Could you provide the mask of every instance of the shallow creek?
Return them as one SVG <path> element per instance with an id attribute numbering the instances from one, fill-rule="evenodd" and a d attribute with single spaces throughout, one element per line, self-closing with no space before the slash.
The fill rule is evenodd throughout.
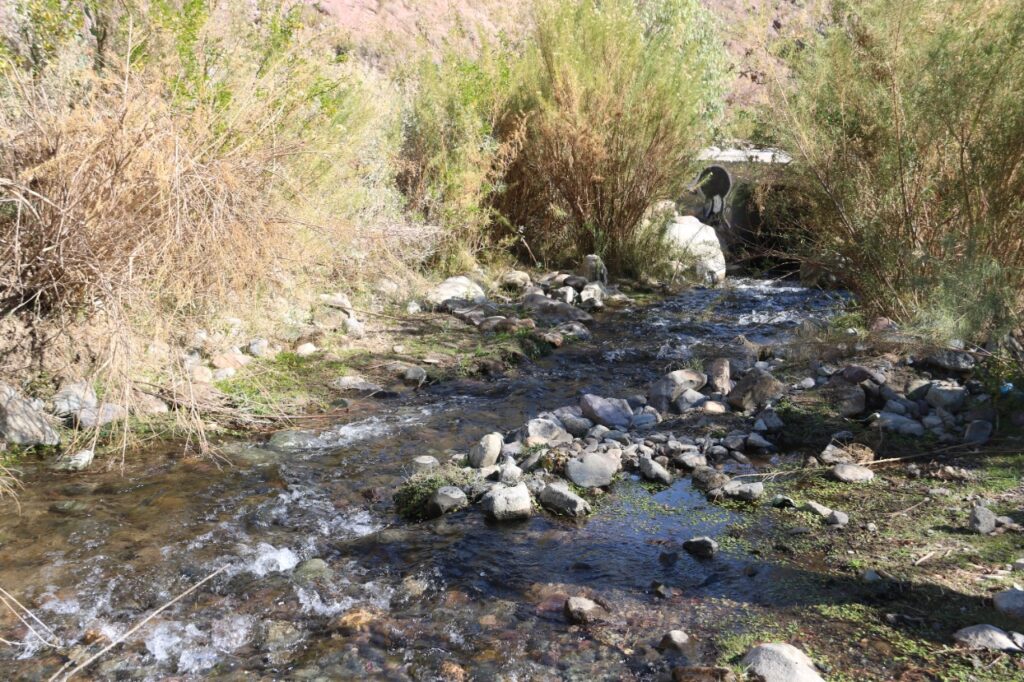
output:
<path id="1" fill-rule="evenodd" d="M 593 325 L 594 340 L 562 349 L 508 378 L 490 382 L 458 381 L 366 406 L 348 422 L 328 426 L 315 450 L 277 453 L 252 444 L 235 449 L 235 467 L 158 455 L 120 472 L 59 475 L 43 471 L 28 474 L 19 515 L 7 502 L 0 517 L 0 585 L 34 611 L 64 647 L 100 646 L 221 566 L 224 572 L 158 616 L 90 670 L 96 679 L 234 678 L 243 679 L 437 679 L 455 663 L 476 679 L 659 679 L 670 663 L 704 664 L 714 659 L 712 644 L 700 635 L 705 624 L 726 622 L 737 608 L 768 608 L 783 586 L 785 568 L 764 564 L 729 543 L 728 528 L 750 512 L 711 505 L 685 478 L 656 493 L 627 475 L 601 499 L 593 516 L 578 524 L 539 513 L 523 524 L 493 525 L 474 507 L 436 521 L 412 524 L 396 517 L 389 497 L 417 455 L 432 454 L 443 460 L 491 431 L 510 431 L 538 412 L 573 403 L 580 391 L 618 397 L 638 393 L 699 341 L 726 341 L 742 333 L 751 340 L 778 342 L 804 318 L 828 316 L 840 302 L 835 296 L 778 283 L 737 279 L 725 290 L 694 290 L 650 306 L 609 312 Z M 48 679 L 64 660 L 3 612 L 0 627 L 0 662 L 3 679 Z M 569 626 L 561 613 L 564 598 L 576 594 L 593 594 L 612 605 L 610 623 L 588 629 Z M 723 552 L 711 562 L 700 562 L 678 549 L 683 539 L 704 534 L 719 538 Z M 692 646 L 668 662 L 651 649 L 663 633 L 676 627 L 692 633 Z M 312 576 L 294 569 L 314 556 L 325 560 L 331 573 Z"/>

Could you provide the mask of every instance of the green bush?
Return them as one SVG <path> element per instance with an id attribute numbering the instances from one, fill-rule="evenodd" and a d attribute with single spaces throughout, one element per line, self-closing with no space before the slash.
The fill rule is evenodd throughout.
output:
<path id="1" fill-rule="evenodd" d="M 774 130 L 781 144 L 795 155 L 790 176 L 801 209 L 791 223 L 804 258 L 836 275 L 871 312 L 885 314 L 943 337 L 981 341 L 1018 324 L 1024 305 L 1024 171 L 1024 15 L 1017 1 L 910 0 L 898 3 L 864 0 L 834 3 L 830 18 L 805 40 L 805 47 L 786 54 L 793 73 L 772 93 Z"/>
<path id="2" fill-rule="evenodd" d="M 657 200 L 676 197 L 691 175 L 694 152 L 707 141 L 720 112 L 724 63 L 711 18 L 696 0 L 653 0 L 638 4 L 631 0 L 536 0 L 532 27 L 519 45 L 486 48 L 475 59 L 449 53 L 439 64 L 429 63 L 422 69 L 406 128 L 406 160 L 403 185 L 414 206 L 470 241 L 470 248 L 498 241 L 519 246 L 524 254 L 552 265 L 574 264 L 583 254 L 600 253 L 614 270 L 632 270 L 661 251 L 662 236 L 641 229 L 644 213 Z"/>

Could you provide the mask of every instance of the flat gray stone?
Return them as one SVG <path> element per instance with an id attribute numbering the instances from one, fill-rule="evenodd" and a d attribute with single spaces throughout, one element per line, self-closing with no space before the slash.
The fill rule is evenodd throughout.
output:
<path id="1" fill-rule="evenodd" d="M 596 423 L 611 429 L 627 430 L 632 422 L 633 414 L 631 409 L 625 401 L 604 398 L 593 394 L 586 394 L 580 398 L 580 405 L 584 417 Z"/>
<path id="2" fill-rule="evenodd" d="M 566 465 L 566 477 L 573 483 L 583 488 L 605 487 L 610 485 L 615 475 L 620 471 L 621 465 L 620 459 L 608 453 L 593 452 L 584 454 L 581 458 L 570 459 Z"/>
<path id="3" fill-rule="evenodd" d="M 591 507 L 588 502 L 571 491 L 565 482 L 557 481 L 545 486 L 539 495 L 539 501 L 547 509 L 557 514 L 574 517 L 580 517 L 588 515 L 591 511 Z"/>
<path id="4" fill-rule="evenodd" d="M 747 671 L 760 676 L 764 682 L 824 682 L 823 678 L 816 672 L 813 661 L 799 649 L 787 643 L 768 643 L 754 647 L 743 657 L 741 664 Z"/>
<path id="5" fill-rule="evenodd" d="M 870 481 L 875 477 L 874 471 L 866 467 L 854 464 L 843 463 L 839 463 L 834 465 L 831 471 L 831 475 L 835 480 L 846 483 L 860 483 Z"/>
<path id="6" fill-rule="evenodd" d="M 983 649 L 1001 651 L 1020 651 L 1019 647 L 1004 630 L 988 624 L 980 624 L 959 629 L 954 635 L 954 639 L 959 643 L 971 649 Z"/>

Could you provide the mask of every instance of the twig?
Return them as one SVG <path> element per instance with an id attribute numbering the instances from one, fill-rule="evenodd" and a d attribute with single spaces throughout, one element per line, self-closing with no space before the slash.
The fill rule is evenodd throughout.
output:
<path id="1" fill-rule="evenodd" d="M 116 638 L 108 645 L 69 671 L 61 680 L 65 682 L 77 673 L 83 671 L 103 655 L 123 642 L 129 637 L 144 626 L 151 620 L 162 612 L 200 587 L 228 568 L 226 564 L 207 576 L 197 583 L 155 610 L 137 624 L 121 635 Z M 58 678 L 65 668 L 60 668 L 47 682 L 52 682 Z"/>
<path id="2" fill-rule="evenodd" d="M 931 498 L 927 496 L 926 498 L 908 508 L 889 514 L 890 517 L 894 517 L 900 515 L 905 514 L 927 503 Z"/>
<path id="3" fill-rule="evenodd" d="M 50 641 L 36 630 L 11 604 L 5 596 L 0 596 L 0 603 L 3 603 L 33 635 L 50 648 L 59 649 L 59 645 Z M 12 601 L 23 609 L 31 618 L 37 622 L 53 636 L 53 632 L 27 609 L 19 604 L 13 597 L 9 597 Z M 4 591 L 5 595 L 9 594 Z"/>
<path id="4" fill-rule="evenodd" d="M 935 555 L 936 551 L 930 551 L 919 559 L 913 563 L 914 566 L 918 566 L 922 564 L 930 558 Z"/>

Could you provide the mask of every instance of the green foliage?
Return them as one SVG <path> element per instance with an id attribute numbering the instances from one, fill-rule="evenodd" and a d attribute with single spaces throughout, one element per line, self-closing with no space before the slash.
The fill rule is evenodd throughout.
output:
<path id="1" fill-rule="evenodd" d="M 912 0 L 895 4 L 878 0 L 834 4 L 831 20 L 806 39 L 806 48 L 786 52 L 794 76 L 774 94 L 774 134 L 797 157 L 790 170 L 801 208 L 793 222 L 805 259 L 830 270 L 857 293 L 869 311 L 922 327 L 941 339 L 956 337 L 978 341 L 1018 324 L 1024 305 L 1024 243 L 1020 232 L 1024 211 L 1024 100 L 1018 95 L 1024 86 L 1024 14 L 1015 0 L 995 1 Z"/>
<path id="2" fill-rule="evenodd" d="M 461 468 L 453 466 L 446 466 L 441 468 L 415 474 L 406 480 L 395 493 L 393 498 L 395 503 L 397 512 L 402 516 L 409 519 L 422 519 L 426 517 L 426 505 L 432 495 L 439 489 L 446 486 L 453 486 L 460 487 L 469 483 L 472 479 L 472 474 L 466 472 Z"/>
<path id="3" fill-rule="evenodd" d="M 720 111 L 723 60 L 710 17 L 695 0 L 654 0 L 638 5 L 631 0 L 537 0 L 533 28 L 520 46 L 485 47 L 476 59 L 448 52 L 439 64 L 425 62 L 418 75 L 418 88 L 406 123 L 403 186 L 414 207 L 453 230 L 472 251 L 486 241 L 519 247 L 521 255 L 553 265 L 573 263 L 583 254 L 600 253 L 614 270 L 636 271 L 663 247 L 663 233 L 642 227 L 644 214 L 655 201 L 676 196 L 690 175 L 692 156 L 710 134 Z"/>

